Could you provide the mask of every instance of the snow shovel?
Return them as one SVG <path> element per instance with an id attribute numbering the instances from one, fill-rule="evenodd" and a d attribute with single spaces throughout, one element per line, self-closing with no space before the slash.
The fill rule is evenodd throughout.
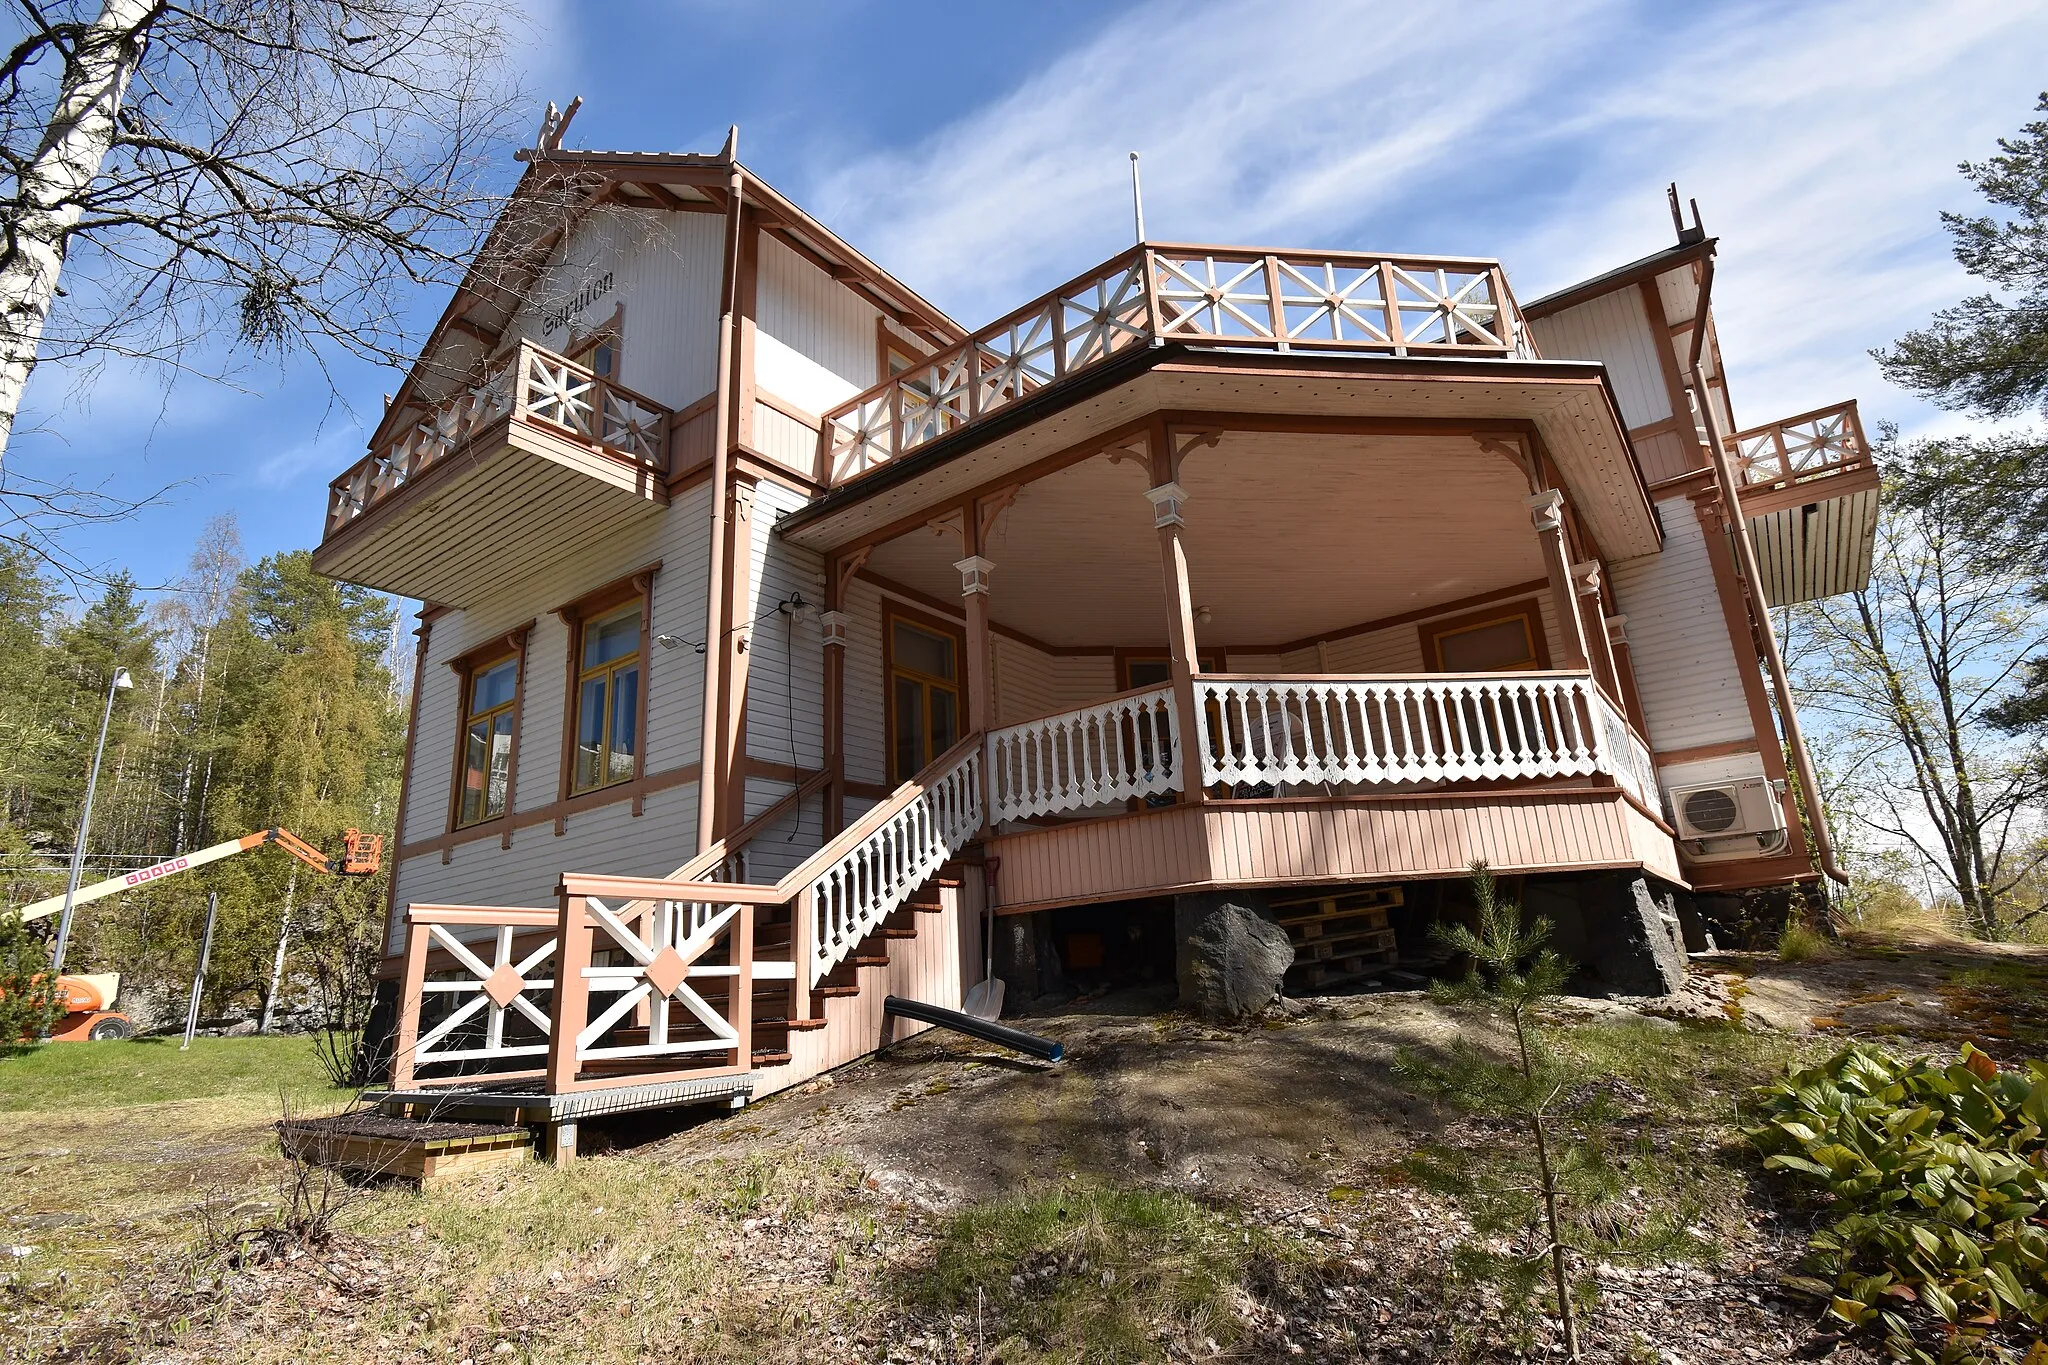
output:
<path id="1" fill-rule="evenodd" d="M 983 1022 L 994 1022 L 1000 1018 L 1004 1000 L 1005 982 L 993 976 L 993 934 L 995 923 L 994 901 L 996 873 L 999 867 L 999 859 L 989 859 L 985 865 L 985 921 L 983 929 L 985 956 L 985 978 L 970 988 L 963 1002 L 962 1012 Z"/>

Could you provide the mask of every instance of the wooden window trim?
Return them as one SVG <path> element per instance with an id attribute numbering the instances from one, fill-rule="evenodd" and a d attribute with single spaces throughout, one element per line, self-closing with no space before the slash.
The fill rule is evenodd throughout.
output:
<path id="1" fill-rule="evenodd" d="M 562 736 L 558 777 L 554 832 L 558 837 L 566 832 L 566 815 L 572 800 L 623 787 L 631 787 L 633 817 L 643 815 L 648 738 L 648 701 L 652 688 L 652 588 L 663 563 L 659 559 L 552 610 L 567 628 Z M 641 676 L 637 706 L 638 742 L 631 779 L 578 792 L 574 788 L 575 728 L 581 667 L 582 625 L 637 598 L 641 599 L 639 655 Z"/>
<path id="2" fill-rule="evenodd" d="M 612 384 L 623 384 L 620 374 L 623 355 L 623 325 L 625 305 L 621 300 L 606 320 L 582 332 L 570 331 L 559 354 L 573 363 L 584 364 L 577 358 L 579 353 L 609 340 L 614 350 L 612 373 L 604 378 Z"/>
<path id="3" fill-rule="evenodd" d="M 515 809 L 527 674 L 528 645 L 535 621 L 530 620 L 504 635 L 496 636 L 447 663 L 458 679 L 456 743 L 445 829 L 450 835 L 460 830 L 471 836 L 495 828 L 501 829 L 504 847 L 510 847 L 511 827 L 508 818 Z M 504 811 L 465 824 L 460 817 L 466 765 L 466 749 L 471 685 L 477 673 L 508 659 L 516 659 L 513 697 L 510 704 L 511 729 Z"/>
<path id="4" fill-rule="evenodd" d="M 934 352 L 929 349 L 923 349 L 891 330 L 886 319 L 878 315 L 876 319 L 876 384 L 894 377 L 889 365 L 889 358 L 892 353 L 905 357 L 911 362 L 905 369 L 913 368 L 921 362 L 929 359 Z"/>
<path id="5" fill-rule="evenodd" d="M 1537 671 L 1552 668 L 1539 597 L 1532 597 L 1515 601 L 1510 601 L 1463 615 L 1430 621 L 1418 626 L 1419 643 L 1426 670 L 1435 673 L 1445 673 L 1439 646 L 1442 636 L 1518 618 L 1526 621 Z"/>
<path id="6" fill-rule="evenodd" d="M 1119 692 L 1135 691 L 1139 685 L 1131 681 L 1131 664 L 1141 662 L 1155 662 L 1171 663 L 1170 651 L 1163 647 L 1117 647 L 1112 650 L 1114 670 Z M 1222 650 L 1203 650 L 1198 652 L 1196 671 L 1206 673 L 1225 673 L 1226 652 Z"/>
<path id="7" fill-rule="evenodd" d="M 900 603 L 885 599 L 882 604 L 882 664 L 881 691 L 884 714 L 884 774 L 891 774 L 896 750 L 896 723 L 895 719 L 893 625 L 899 619 L 935 634 L 942 634 L 954 640 L 957 685 L 960 701 L 958 724 L 964 733 L 970 700 L 965 668 L 967 646 L 964 627 Z M 892 777 L 889 781 L 892 790 L 899 780 Z"/>

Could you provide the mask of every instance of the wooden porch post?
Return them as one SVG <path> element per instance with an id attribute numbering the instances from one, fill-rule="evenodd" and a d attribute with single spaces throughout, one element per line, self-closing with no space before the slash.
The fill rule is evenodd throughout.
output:
<path id="1" fill-rule="evenodd" d="M 1168 610 L 1168 645 L 1177 719 L 1181 735 L 1181 750 L 1178 754 L 1185 798 L 1195 804 L 1209 799 L 1202 781 L 1202 763 L 1205 747 L 1201 725 L 1201 709 L 1195 693 L 1194 678 L 1199 659 L 1183 537 L 1184 524 L 1180 510 L 1187 497 L 1186 489 L 1170 479 L 1146 491 L 1146 498 L 1152 503 L 1162 556 L 1163 579 Z M 1163 445 L 1155 448 L 1155 472 L 1160 454 L 1168 453 Z M 1155 440 L 1163 442 L 1166 434 L 1155 429 Z"/>
<path id="2" fill-rule="evenodd" d="M 407 924 L 404 966 L 399 985 L 399 1016 L 392 1061 L 391 1085 L 394 1090 L 405 1090 L 413 1084 L 426 966 L 431 936 L 425 925 Z"/>
<path id="3" fill-rule="evenodd" d="M 1606 629 L 1600 564 L 1596 561 L 1586 561 L 1572 566 L 1572 576 L 1583 632 L 1589 639 L 1594 670 L 1597 679 L 1615 702 L 1621 704 L 1623 699 L 1610 638 Z"/>
<path id="4" fill-rule="evenodd" d="M 714 648 L 722 653 L 716 778 L 721 788 L 716 800 L 714 836 L 721 839 L 745 823 L 746 702 L 753 617 L 753 517 L 756 483 L 748 477 L 733 478 L 725 526 L 726 543 L 723 617 L 726 622 L 723 639 L 707 642 L 707 654 Z"/>
<path id="5" fill-rule="evenodd" d="M 1647 721 L 1644 714 L 1632 661 L 1632 655 L 1626 632 L 1627 615 L 1617 614 L 1605 618 L 1606 633 L 1619 679 L 1623 703 L 1629 718 L 1639 734 L 1647 736 Z"/>
<path id="6" fill-rule="evenodd" d="M 827 573 L 828 608 L 819 619 L 823 636 L 823 763 L 828 777 L 821 793 L 824 803 L 823 830 L 828 839 L 841 831 L 844 821 L 844 708 L 845 656 L 852 617 L 842 609 L 836 574 Z"/>
<path id="7" fill-rule="evenodd" d="M 547 1059 L 547 1081 L 549 1093 L 560 1094 L 573 1090 L 578 1071 L 577 1040 L 587 1021 L 589 981 L 584 974 L 591 962 L 593 935 L 585 897 L 568 895 L 565 890 L 561 897 L 555 960 L 555 979 L 550 1014 L 550 1044 Z"/>
<path id="8" fill-rule="evenodd" d="M 1549 587 L 1563 643 L 1563 658 L 1558 662 L 1567 670 L 1590 670 L 1590 658 L 1583 621 L 1573 588 L 1564 541 L 1562 512 L 1563 494 L 1555 489 L 1547 489 L 1523 499 L 1530 510 L 1543 555 Z"/>
<path id="9" fill-rule="evenodd" d="M 995 564 L 976 552 L 956 562 L 954 567 L 961 573 L 966 645 L 967 731 L 986 733 L 993 723 L 992 699 L 990 693 L 990 653 L 989 580 Z"/>

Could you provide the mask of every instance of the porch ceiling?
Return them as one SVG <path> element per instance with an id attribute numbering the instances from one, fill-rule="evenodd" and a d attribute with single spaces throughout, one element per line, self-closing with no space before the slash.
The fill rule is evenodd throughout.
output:
<path id="1" fill-rule="evenodd" d="M 1000 414 L 881 467 L 784 518 L 778 529 L 793 542 L 824 551 L 859 543 L 925 509 L 943 507 L 1110 434 L 1152 413 L 1165 412 L 1184 426 L 1198 427 L 1207 413 L 1253 425 L 1301 419 L 1391 419 L 1533 431 L 1542 439 L 1603 558 L 1626 559 L 1661 550 L 1661 532 L 1601 365 L 1585 362 L 1372 359 L 1304 353 L 1269 355 L 1170 346 L 1137 350 L 1019 402 Z"/>
<path id="2" fill-rule="evenodd" d="M 1527 480 L 1513 462 L 1463 436 L 1345 436 L 1233 432 L 1186 455 L 1181 467 L 1190 580 L 1195 604 L 1210 611 L 1196 631 L 1202 646 L 1253 651 L 1543 578 L 1544 567 L 1526 506 Z M 1148 646 L 1165 640 L 1162 561 L 1142 462 L 1098 456 L 1026 485 L 995 525 L 985 553 L 995 564 L 990 604 L 994 621 L 1053 646 Z M 943 601 L 958 599 L 960 543 L 954 535 L 921 528 L 875 547 L 868 570 Z"/>

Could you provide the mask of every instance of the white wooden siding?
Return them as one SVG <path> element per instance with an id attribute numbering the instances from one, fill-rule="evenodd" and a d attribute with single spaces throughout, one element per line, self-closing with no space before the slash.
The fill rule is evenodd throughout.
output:
<path id="1" fill-rule="evenodd" d="M 755 339 L 755 381 L 757 386 L 811 412 L 821 413 L 877 381 L 877 310 L 780 242 L 764 237 L 760 246 Z"/>
<path id="2" fill-rule="evenodd" d="M 746 879 L 755 883 L 776 882 L 824 844 L 822 794 L 814 794 L 803 801 L 795 812 L 786 812 L 757 832 L 744 850 Z M 788 795 L 793 788 L 790 783 L 756 778 L 748 780 L 744 818 L 752 820 Z"/>
<path id="3" fill-rule="evenodd" d="M 818 435 L 816 430 L 763 403 L 757 402 L 754 407 L 752 446 L 766 457 L 808 478 L 815 473 L 818 463 Z"/>
<path id="4" fill-rule="evenodd" d="M 1389 627 L 1381 630 L 1329 641 L 1325 647 L 1329 672 L 1341 674 L 1418 673 L 1431 671 L 1432 665 L 1426 661 L 1421 644 L 1421 632 L 1427 621 Z M 1551 660 L 1555 663 L 1562 658 L 1564 647 L 1558 620 L 1547 591 L 1534 593 Z M 1299 655 L 1278 656 L 1288 663 L 1275 671 L 1319 671 L 1313 651 L 1308 651 L 1306 664 L 1298 663 Z M 1240 656 L 1231 656 L 1231 671 L 1259 671 L 1246 662 L 1241 665 Z M 1528 601 L 1526 596 L 1502 600 L 1503 607 Z M 1476 608 L 1444 615 L 1461 617 L 1487 608 Z"/>
<path id="5" fill-rule="evenodd" d="M 793 545 L 772 533 L 775 520 L 804 502 L 802 494 L 765 482 L 757 487 L 753 526 L 752 598 L 747 610 L 754 621 L 749 649 L 746 750 L 753 757 L 813 772 L 823 765 L 823 645 L 819 618 L 824 595 L 824 568 L 819 553 Z M 776 612 L 775 605 L 794 594 L 800 594 L 807 605 L 790 613 Z"/>
<path id="6" fill-rule="evenodd" d="M 557 837 L 546 823 L 518 831 L 512 849 L 503 849 L 495 837 L 457 845 L 444 865 L 438 852 L 405 859 L 397 869 L 396 905 L 400 916 L 408 903 L 461 904 L 543 907 L 556 905 L 555 885 L 565 871 L 652 877 L 668 874 L 695 854 L 696 784 L 687 784 L 648 795 L 641 817 L 632 817 L 630 802 L 620 802 L 568 816 L 564 835 Z"/>
<path id="7" fill-rule="evenodd" d="M 1669 392 L 1658 357 L 1656 334 L 1639 290 L 1627 286 L 1531 323 L 1545 357 L 1604 361 L 1626 424 L 1632 429 L 1666 419 L 1672 415 Z"/>
<path id="8" fill-rule="evenodd" d="M 993 713 L 999 724 L 1008 724 L 1081 706 L 1119 691 L 1113 655 L 1107 653 L 1086 655 L 1050 655 L 1005 635 L 995 635 L 992 650 Z"/>
<path id="9" fill-rule="evenodd" d="M 625 308 L 618 377 L 622 384 L 675 409 L 685 406 L 715 389 L 723 219 L 716 215 L 630 209 L 612 206 L 596 211 L 576 228 L 508 329 L 508 335 L 523 337 L 557 352 L 565 349 L 572 332 L 584 333 L 610 319 L 617 304 Z M 613 288 L 576 312 L 568 325 L 543 332 L 543 318 L 610 271 Z"/>
<path id="10" fill-rule="evenodd" d="M 882 595 L 874 585 L 855 579 L 848 586 L 845 609 L 851 618 L 843 677 L 845 772 L 849 782 L 879 784 L 888 781 L 881 651 Z M 859 809 L 864 810 L 868 802 L 860 802 Z"/>
<path id="11" fill-rule="evenodd" d="M 1730 636 L 1714 583 L 1702 527 L 1687 499 L 1680 497 L 1659 504 L 1666 537 L 1664 552 L 1612 565 L 1615 609 L 1627 616 L 1627 636 L 1653 749 L 1672 750 L 1756 738 L 1743 689 L 1742 665 Z"/>

